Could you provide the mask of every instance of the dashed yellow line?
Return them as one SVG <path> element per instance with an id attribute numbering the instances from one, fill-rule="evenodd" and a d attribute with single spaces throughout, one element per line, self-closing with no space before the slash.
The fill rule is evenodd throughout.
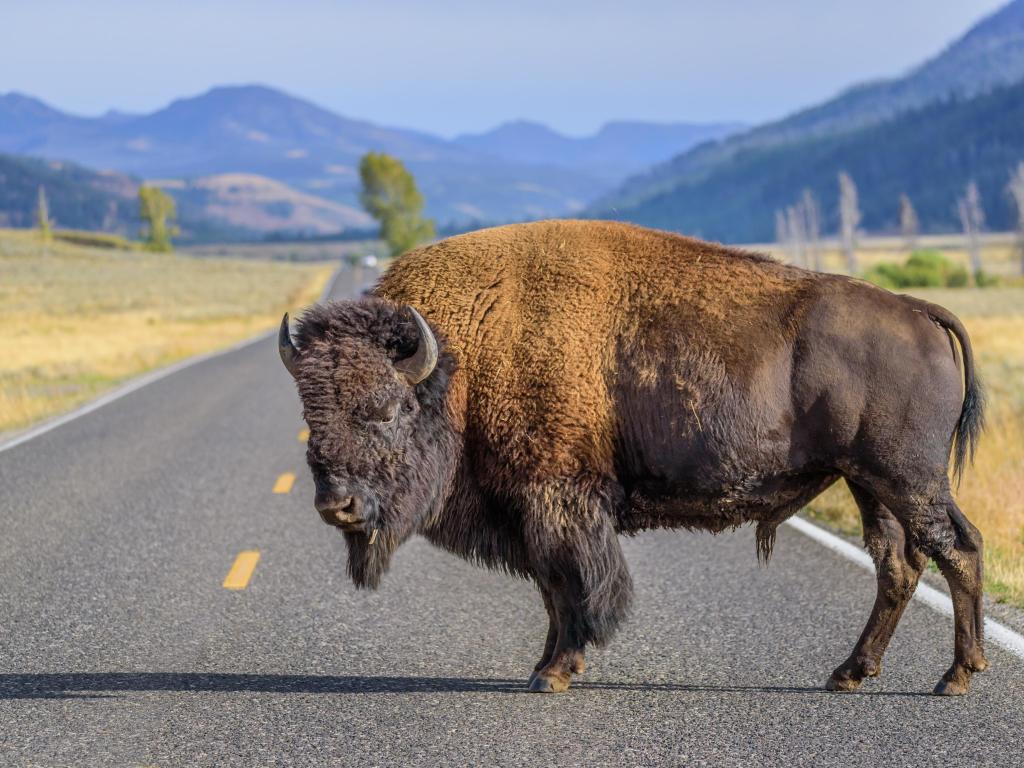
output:
<path id="1" fill-rule="evenodd" d="M 309 438 L 309 429 L 301 429 L 298 434 L 298 442 L 307 442 Z"/>
<path id="2" fill-rule="evenodd" d="M 260 552 L 255 550 L 249 550 L 240 552 L 234 562 L 223 583 L 223 587 L 230 590 L 242 590 L 246 587 L 260 558 Z"/>
<path id="3" fill-rule="evenodd" d="M 285 494 L 289 493 L 293 486 L 295 479 L 295 473 L 282 473 L 277 479 L 273 488 L 273 493 L 278 494 Z"/>

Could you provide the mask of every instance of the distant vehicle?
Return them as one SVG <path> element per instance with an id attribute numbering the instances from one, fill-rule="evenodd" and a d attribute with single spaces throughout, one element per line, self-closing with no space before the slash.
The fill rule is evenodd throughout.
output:
<path id="1" fill-rule="evenodd" d="M 378 266 L 378 260 L 376 256 L 371 254 L 369 254 L 362 257 L 361 262 L 362 267 L 369 267 L 374 268 Z"/>

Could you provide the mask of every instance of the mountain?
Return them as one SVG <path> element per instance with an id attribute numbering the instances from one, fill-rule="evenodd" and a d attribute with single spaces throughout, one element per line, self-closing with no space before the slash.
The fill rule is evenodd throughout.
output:
<path id="1" fill-rule="evenodd" d="M 774 212 L 794 203 L 806 188 L 815 194 L 825 215 L 823 230 L 834 232 L 838 227 L 837 173 L 848 170 L 858 187 L 863 229 L 870 231 L 898 231 L 898 199 L 905 192 L 914 204 L 923 231 L 941 232 L 959 228 L 955 205 L 970 180 L 978 183 L 989 229 L 1006 231 L 1015 227 L 1015 212 L 1006 191 L 1010 171 L 1024 160 L 1024 81 L 972 98 L 952 98 L 901 114 L 886 122 L 843 133 L 813 137 L 776 146 L 745 150 L 722 162 L 695 182 L 684 183 L 613 214 L 618 218 L 716 240 L 736 242 L 766 242 L 774 238 Z"/>
<path id="2" fill-rule="evenodd" d="M 401 158 L 414 173 L 428 203 L 428 213 L 441 221 L 506 220 L 563 215 L 577 211 L 596 195 L 609 190 L 640 165 L 668 157 L 702 132 L 700 126 L 669 127 L 636 125 L 605 128 L 601 146 L 615 147 L 613 162 L 605 163 L 598 152 L 591 152 L 593 168 L 581 152 L 573 163 L 550 162 L 550 155 L 524 158 L 475 146 L 473 137 L 454 142 L 413 130 L 386 127 L 337 115 L 309 102 L 263 86 L 217 87 L 199 96 L 181 99 L 149 115 L 110 113 L 96 119 L 70 116 L 30 97 L 15 93 L 0 97 L 0 151 L 68 160 L 91 167 L 112 169 L 141 177 L 183 180 L 221 174 L 256 174 L 288 184 L 301 192 L 349 206 L 358 205 L 358 161 L 367 150 L 383 151 Z M 630 150 L 623 148 L 631 141 L 651 141 L 651 147 Z M 721 128 L 710 127 L 711 134 L 720 136 Z M 577 140 L 560 137 L 571 145 Z"/>
<path id="3" fill-rule="evenodd" d="M 579 138 L 572 138 L 559 133 L 542 124 L 528 121 L 515 121 L 503 124 L 485 133 L 460 135 L 453 141 L 459 145 L 513 164 L 565 167 L 586 170 L 614 182 L 705 141 L 716 139 L 738 132 L 744 126 L 736 123 L 695 124 L 691 123 L 655 123 L 618 121 L 605 124 L 595 135 Z"/>
<path id="4" fill-rule="evenodd" d="M 743 153 L 796 143 L 810 138 L 834 135 L 882 123 L 904 112 L 950 97 L 968 98 L 1024 79 L 1024 0 L 1015 0 L 981 21 L 943 51 L 899 78 L 855 86 L 829 101 L 721 141 L 705 143 L 627 181 L 616 191 L 601 198 L 590 207 L 590 214 L 602 215 L 615 210 L 623 212 L 633 210 L 683 184 L 692 184 L 722 168 Z"/>

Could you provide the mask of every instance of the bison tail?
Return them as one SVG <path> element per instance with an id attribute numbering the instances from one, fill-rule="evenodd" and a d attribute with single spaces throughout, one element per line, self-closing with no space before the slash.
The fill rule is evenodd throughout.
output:
<path id="1" fill-rule="evenodd" d="M 927 311 L 930 318 L 954 337 L 960 345 L 964 364 L 964 397 L 961 412 L 953 434 L 953 472 L 958 486 L 968 459 L 973 460 L 977 444 L 985 425 L 984 417 L 985 399 L 984 390 L 976 372 L 972 347 L 966 330 L 958 318 L 943 307 L 933 304 L 927 304 Z"/>

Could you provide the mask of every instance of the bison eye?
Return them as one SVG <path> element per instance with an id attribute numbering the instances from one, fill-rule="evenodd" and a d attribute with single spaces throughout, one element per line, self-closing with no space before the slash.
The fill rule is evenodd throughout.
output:
<path id="1" fill-rule="evenodd" d="M 374 416 L 375 420 L 381 424 L 390 424 L 395 420 L 398 409 L 398 404 L 397 400 L 392 400 L 378 410 Z"/>

